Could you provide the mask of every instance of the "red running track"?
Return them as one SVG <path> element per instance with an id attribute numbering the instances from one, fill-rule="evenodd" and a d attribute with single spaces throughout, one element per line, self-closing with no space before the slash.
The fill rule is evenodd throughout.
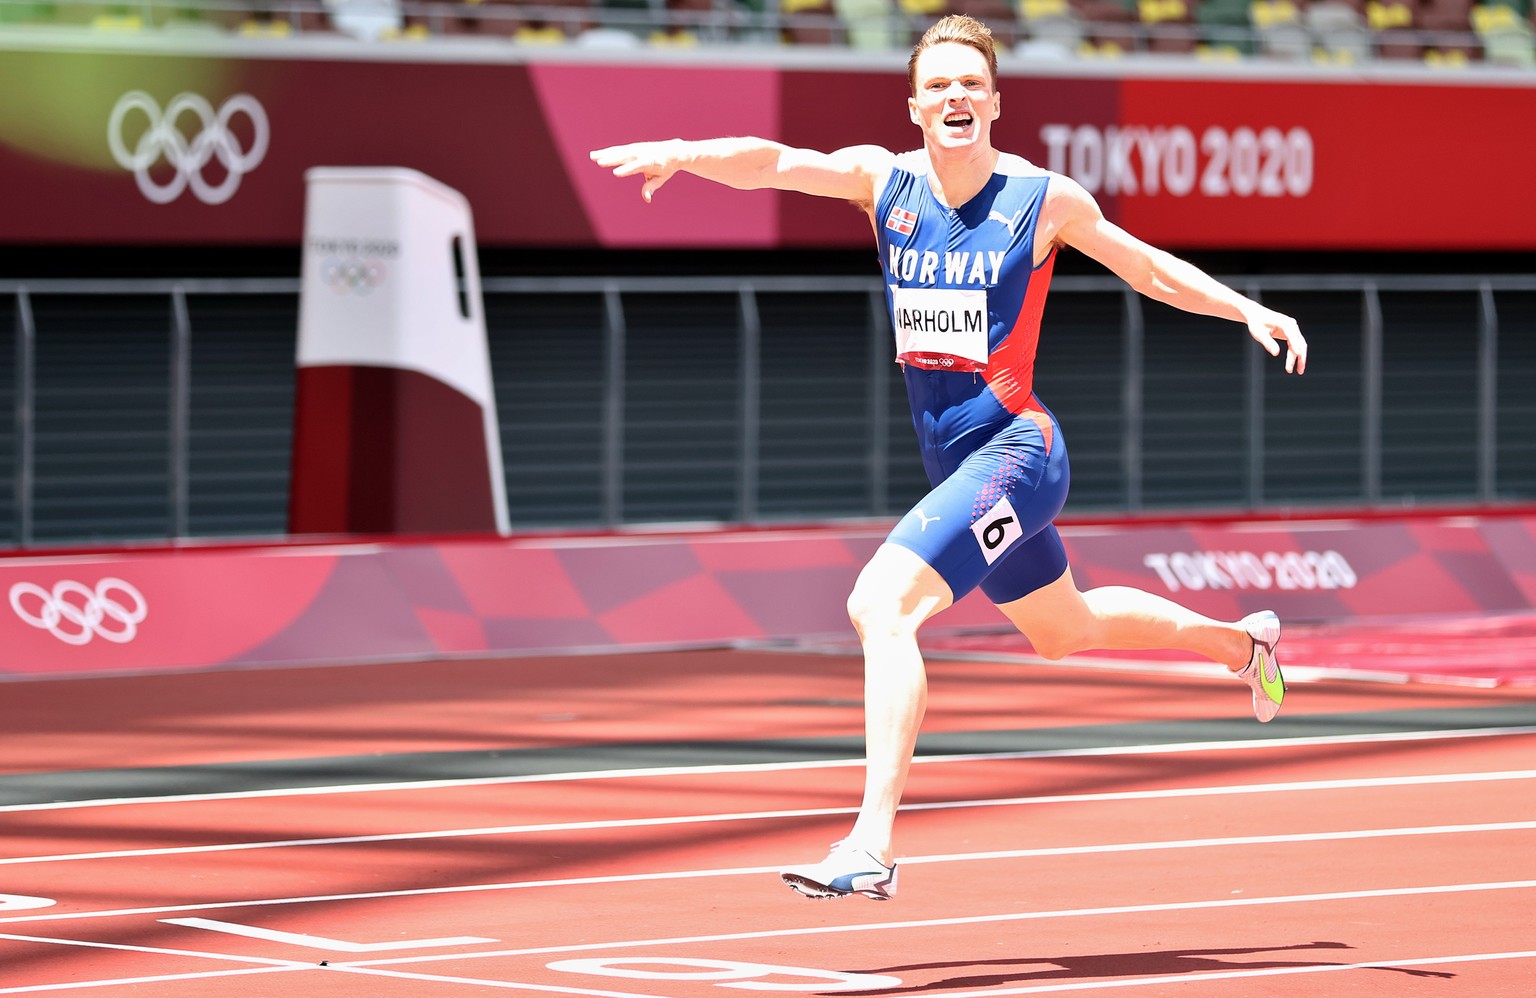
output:
<path id="1" fill-rule="evenodd" d="M 694 998 L 745 993 L 982 996 L 1084 992 L 1139 996 L 1530 995 L 1536 971 L 1536 696 L 1529 690 L 1388 686 L 1331 680 L 1294 687 L 1286 716 L 1322 721 L 1345 712 L 1457 710 L 1529 717 L 1529 723 L 1416 732 L 1380 727 L 1318 735 L 1253 725 L 1258 740 L 1023 750 L 919 761 L 898 830 L 903 882 L 896 902 L 808 902 L 777 884 L 777 867 L 814 858 L 848 826 L 860 768 L 848 761 L 714 765 L 493 780 L 390 784 L 0 807 L 0 994 L 217 996 L 550 994 Z M 857 731 L 858 662 L 835 656 L 697 653 L 607 658 L 428 664 L 10 684 L 6 714 L 19 702 L 53 719 L 41 746 L 6 748 L 9 772 L 56 770 L 344 754 L 676 739 L 848 735 Z M 1224 678 L 965 662 L 934 662 L 929 731 L 993 731 L 1229 717 L 1246 710 L 1246 691 Z"/>

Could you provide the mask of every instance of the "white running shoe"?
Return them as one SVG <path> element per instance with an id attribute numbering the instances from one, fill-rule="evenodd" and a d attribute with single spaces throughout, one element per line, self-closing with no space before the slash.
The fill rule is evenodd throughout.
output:
<path id="1" fill-rule="evenodd" d="M 876 900 L 891 900 L 896 892 L 897 878 L 896 865 L 886 866 L 865 849 L 844 841 L 833 844 L 828 856 L 818 864 L 787 869 L 780 874 L 784 883 L 804 896 L 817 899 L 832 899 L 857 894 Z"/>
<path id="2" fill-rule="evenodd" d="M 1273 611 L 1265 610 L 1248 615 L 1240 622 L 1252 639 L 1252 654 L 1249 663 L 1236 674 L 1252 688 L 1254 714 L 1260 722 L 1268 722 L 1277 715 L 1282 705 L 1285 693 L 1285 685 L 1275 650 L 1280 638 L 1280 621 Z"/>

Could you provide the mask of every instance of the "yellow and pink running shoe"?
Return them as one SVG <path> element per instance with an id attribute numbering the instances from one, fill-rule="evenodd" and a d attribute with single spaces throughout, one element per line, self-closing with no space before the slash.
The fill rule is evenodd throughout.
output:
<path id="1" fill-rule="evenodd" d="M 1252 688 L 1254 714 L 1260 722 L 1268 722 L 1277 715 L 1282 705 L 1286 689 L 1275 649 L 1279 641 L 1281 629 L 1279 619 L 1273 611 L 1265 610 L 1248 615 L 1240 622 L 1251 637 L 1253 646 L 1249 663 L 1236 674 Z"/>

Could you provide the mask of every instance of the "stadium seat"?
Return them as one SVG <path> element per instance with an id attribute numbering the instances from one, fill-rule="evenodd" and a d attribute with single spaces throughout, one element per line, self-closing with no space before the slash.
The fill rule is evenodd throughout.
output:
<path id="1" fill-rule="evenodd" d="M 834 7 L 832 0 L 780 0 L 780 11 L 787 19 L 783 34 L 785 39 L 793 44 L 804 45 L 845 45 L 848 40 L 847 32 Z"/>
<path id="2" fill-rule="evenodd" d="M 290 37 L 297 32 L 328 31 L 334 28 L 325 7 L 318 3 L 302 4 L 297 3 L 267 4 L 257 2 L 244 9 L 228 8 L 219 11 L 203 10 L 202 15 L 245 37 L 280 39 Z"/>
<path id="3" fill-rule="evenodd" d="M 1316 45 L 1315 56 L 1318 60 L 1338 64 L 1353 64 L 1367 61 L 1373 56 L 1373 40 L 1361 6 L 1357 0 L 1313 0 L 1305 9 L 1303 19 Z"/>
<path id="4" fill-rule="evenodd" d="M 1029 37 L 1014 47 L 1017 55 L 1034 59 L 1069 58 L 1075 55 L 1085 36 L 1084 25 L 1067 0 L 1019 0 L 1018 7 L 1019 21 Z"/>
<path id="5" fill-rule="evenodd" d="M 904 39 L 905 33 L 900 27 L 892 0 L 833 0 L 833 12 L 840 20 L 846 32 L 847 45 L 855 49 L 871 51 L 884 51 L 897 47 L 899 41 Z"/>
<path id="6" fill-rule="evenodd" d="M 136 12 L 123 7 L 113 6 L 106 11 L 96 15 L 92 22 L 92 26 L 96 31 L 129 33 L 141 31 L 144 25 L 142 16 Z"/>
<path id="7" fill-rule="evenodd" d="M 58 20 L 56 5 L 50 2 L 36 2 L 28 3 L 22 2 L 11 4 L 0 4 L 0 24 L 31 23 L 44 23 Z"/>
<path id="8" fill-rule="evenodd" d="M 600 26 L 580 33 L 575 40 L 577 44 L 585 48 L 600 49 L 632 49 L 641 46 L 641 41 L 636 33 L 621 28 Z"/>
<path id="9" fill-rule="evenodd" d="M 669 16 L 669 25 L 650 31 L 647 41 L 653 45 L 680 47 L 692 47 L 698 45 L 704 37 L 714 41 L 722 41 L 728 34 L 721 20 L 713 17 L 717 10 L 715 0 L 664 0 L 664 6 Z"/>
<path id="10" fill-rule="evenodd" d="M 967 13 L 983 21 L 991 30 L 1000 48 L 1010 49 L 1024 37 L 1024 31 L 1019 19 L 1017 8 L 1011 0 L 950 0 L 950 11 Z"/>
<path id="11" fill-rule="evenodd" d="M 1423 54 L 1423 46 L 1417 34 L 1418 25 L 1416 5 L 1408 0 L 1367 0 L 1364 11 L 1368 28 L 1373 34 L 1377 55 L 1382 58 L 1420 60 Z"/>
<path id="12" fill-rule="evenodd" d="M 1532 25 L 1516 6 L 1499 3 L 1472 7 L 1471 23 L 1483 46 L 1485 61 L 1495 64 L 1528 67 L 1536 64 L 1536 54 L 1533 50 Z"/>
<path id="13" fill-rule="evenodd" d="M 1082 50 L 1084 54 L 1113 55 L 1136 50 L 1139 46 L 1140 22 L 1135 0 L 1071 0 L 1072 10 L 1083 26 L 1086 37 Z"/>
<path id="14" fill-rule="evenodd" d="M 1427 33 L 1424 59 L 1429 65 L 1441 67 L 1463 65 L 1480 57 L 1481 47 L 1473 33 L 1471 22 L 1472 0 L 1425 0 L 1418 13 L 1418 26 Z"/>
<path id="15" fill-rule="evenodd" d="M 1137 9 L 1140 20 L 1145 30 L 1145 48 L 1151 52 L 1189 53 L 1194 51 L 1199 37 L 1189 5 L 1185 0 L 1139 0 Z"/>
<path id="16" fill-rule="evenodd" d="M 1201 43 L 1198 51 L 1205 57 L 1233 52 L 1243 55 L 1253 54 L 1255 50 L 1249 12 L 1249 0 L 1203 0 L 1194 10 L 1194 19 L 1200 27 Z"/>
<path id="17" fill-rule="evenodd" d="M 1263 53 L 1272 57 L 1287 60 L 1303 60 L 1311 58 L 1313 45 L 1311 33 L 1303 23 L 1301 11 L 1292 0 L 1253 0 L 1249 7 L 1250 22 L 1257 34 Z"/>
<path id="18" fill-rule="evenodd" d="M 486 16 L 495 5 L 484 0 L 460 0 L 462 7 L 434 10 L 430 16 L 408 8 L 404 14 L 402 26 L 395 40 L 408 40 L 429 35 L 456 35 L 485 33 L 510 34 L 510 24 L 505 21 L 498 22 L 495 18 Z"/>

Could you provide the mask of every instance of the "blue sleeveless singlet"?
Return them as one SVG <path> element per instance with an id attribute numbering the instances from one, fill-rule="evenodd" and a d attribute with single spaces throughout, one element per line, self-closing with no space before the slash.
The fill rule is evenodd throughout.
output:
<path id="1" fill-rule="evenodd" d="M 956 209 L 942 204 L 929 187 L 927 153 L 919 150 L 899 155 L 876 196 L 874 220 L 895 338 L 922 458 L 932 491 L 898 522 L 887 540 L 916 552 L 946 580 L 956 601 L 978 585 L 994 603 L 1009 603 L 1058 579 L 1068 564 L 1053 522 L 1065 501 L 1069 479 L 1066 449 L 1057 421 L 1033 394 L 1033 370 L 1042 313 L 1056 251 L 1036 268 L 1033 259 L 1034 235 L 1051 175 L 1016 156 L 1002 154 L 990 180 L 976 196 Z"/>

